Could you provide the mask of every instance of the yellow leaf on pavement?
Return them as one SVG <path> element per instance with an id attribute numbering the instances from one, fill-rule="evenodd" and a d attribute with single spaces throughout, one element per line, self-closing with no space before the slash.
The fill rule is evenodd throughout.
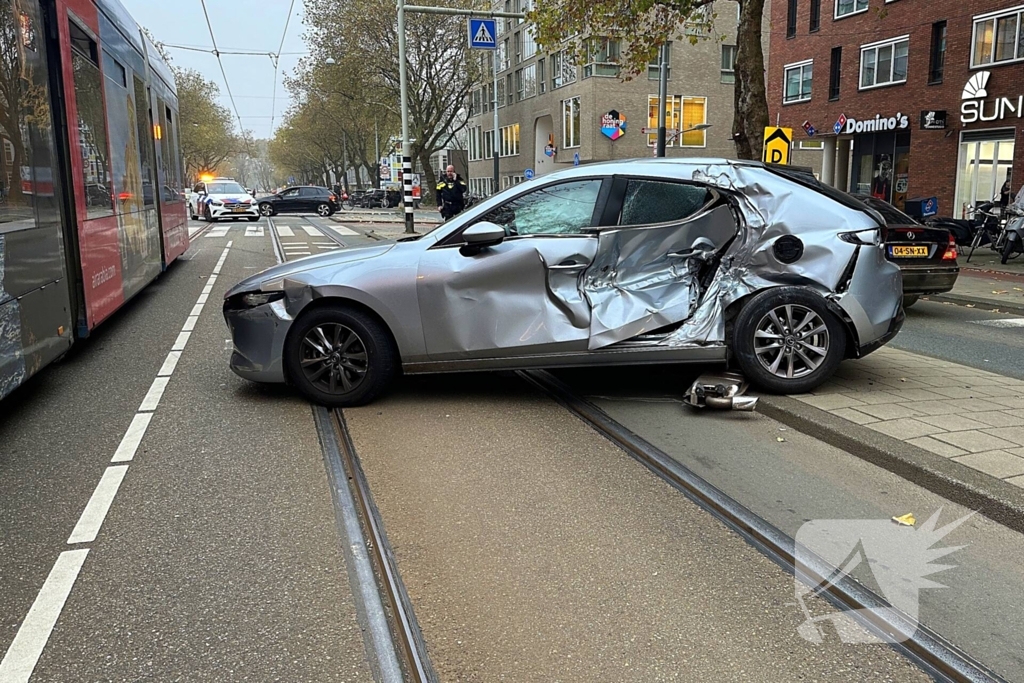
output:
<path id="1" fill-rule="evenodd" d="M 1009 290 L 993 290 L 992 293 L 998 295 L 1003 294 L 1007 294 Z"/>
<path id="2" fill-rule="evenodd" d="M 913 513 L 908 513 L 902 516 L 892 517 L 892 521 L 896 523 L 901 526 L 913 526 L 917 523 Z"/>
<path id="3" fill-rule="evenodd" d="M 785 439 L 782 437 L 777 437 L 777 442 L 785 442 Z"/>

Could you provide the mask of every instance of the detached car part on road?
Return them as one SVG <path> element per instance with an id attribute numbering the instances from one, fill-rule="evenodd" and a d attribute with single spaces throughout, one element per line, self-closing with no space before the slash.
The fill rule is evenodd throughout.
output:
<path id="1" fill-rule="evenodd" d="M 903 321 L 900 269 L 886 258 L 882 242 L 883 218 L 868 206 L 795 170 L 736 160 L 673 159 L 602 163 L 561 171 L 492 196 L 424 236 L 337 251 L 282 264 L 242 281 L 227 293 L 223 310 L 235 345 L 230 367 L 242 377 L 261 382 L 291 382 L 314 402 L 343 406 L 367 403 L 383 391 L 397 372 L 415 373 L 647 363 L 736 363 L 755 386 L 772 392 L 803 393 L 826 381 L 843 358 L 863 356 L 895 337 Z"/>

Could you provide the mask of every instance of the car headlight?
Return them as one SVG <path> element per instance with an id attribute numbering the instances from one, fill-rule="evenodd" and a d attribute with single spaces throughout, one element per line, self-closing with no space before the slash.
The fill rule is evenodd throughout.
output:
<path id="1" fill-rule="evenodd" d="M 222 201 L 214 200 L 210 203 L 215 206 L 222 206 L 223 204 L 223 202 Z"/>
<path id="2" fill-rule="evenodd" d="M 252 308 L 270 303 L 284 298 L 284 292 L 252 292 L 241 295 L 240 300 L 244 307 Z"/>

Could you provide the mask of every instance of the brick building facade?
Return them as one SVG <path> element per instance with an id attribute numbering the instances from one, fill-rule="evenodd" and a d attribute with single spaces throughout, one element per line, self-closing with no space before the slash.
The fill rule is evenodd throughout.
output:
<path id="1" fill-rule="evenodd" d="M 908 198 L 937 197 L 939 214 L 961 216 L 967 204 L 989 200 L 1000 191 L 1012 167 L 1014 193 L 1024 179 L 1024 120 L 1024 5 L 1012 6 L 997 0 L 776 0 L 772 3 L 768 95 L 772 122 L 793 127 L 797 141 L 809 139 L 802 128 L 806 122 L 815 128 L 823 146 L 820 167 L 821 178 L 841 189 L 880 196 L 901 207 Z M 832 131 L 841 122 L 839 135 Z"/>

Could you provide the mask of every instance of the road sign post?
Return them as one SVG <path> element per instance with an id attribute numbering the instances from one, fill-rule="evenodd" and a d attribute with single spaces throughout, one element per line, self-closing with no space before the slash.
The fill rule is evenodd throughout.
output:
<path id="1" fill-rule="evenodd" d="M 494 84 L 492 148 L 493 152 L 493 193 L 499 189 L 500 164 L 497 146 L 497 137 L 499 129 L 497 93 L 498 83 L 497 42 L 497 28 L 495 19 L 469 18 L 467 24 L 470 49 L 477 49 L 490 50 L 492 54 L 492 68 Z"/>

